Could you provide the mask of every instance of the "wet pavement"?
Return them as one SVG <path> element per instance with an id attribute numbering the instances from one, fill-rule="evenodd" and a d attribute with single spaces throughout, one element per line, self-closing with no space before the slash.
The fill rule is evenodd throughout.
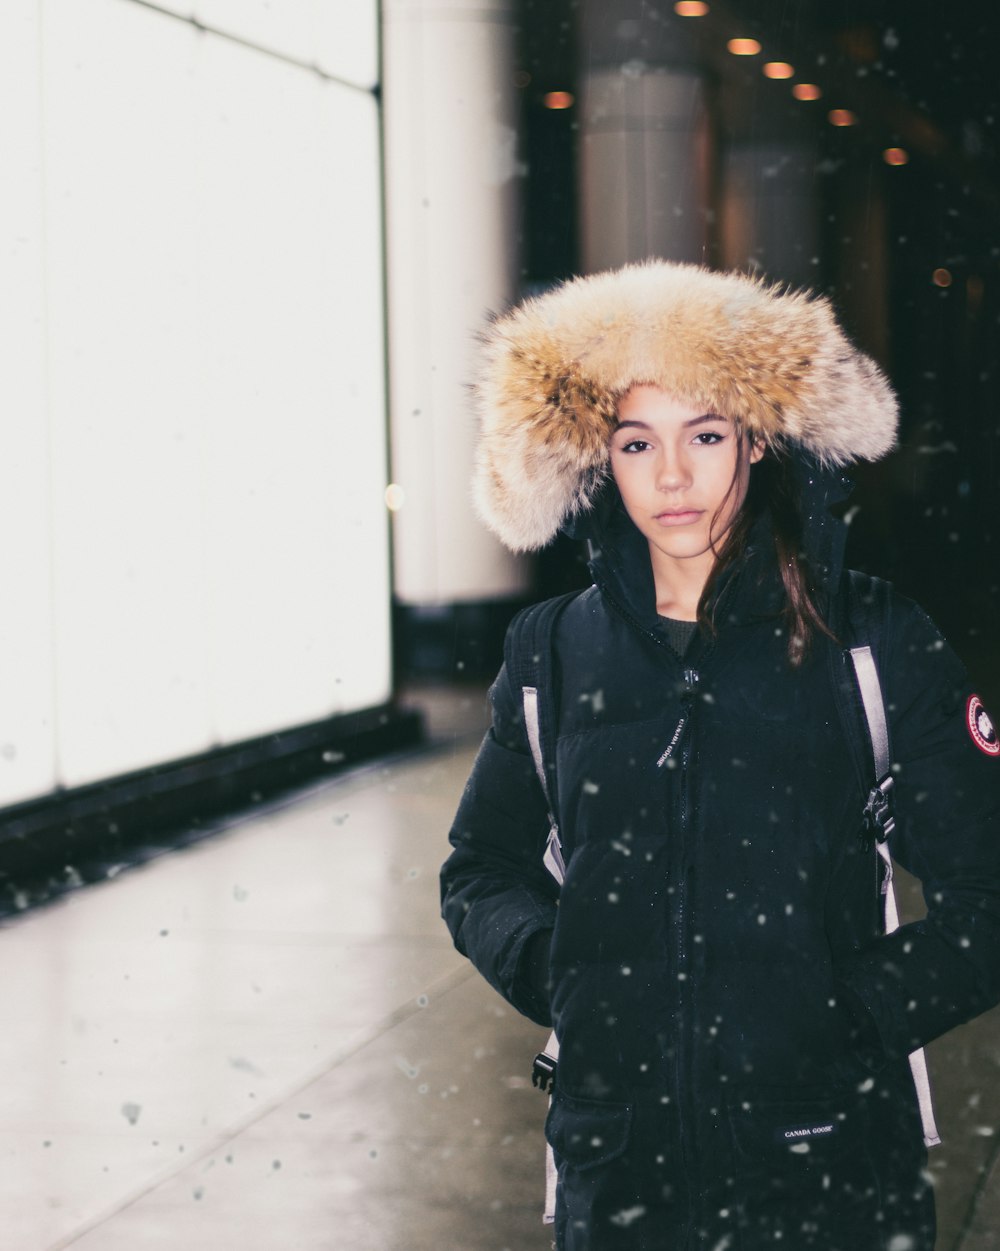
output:
<path id="1" fill-rule="evenodd" d="M 509 1009 L 454 951 L 437 913 L 437 870 L 446 850 L 446 833 L 484 721 L 482 690 L 413 693 L 428 712 L 433 749 L 357 770 L 234 821 L 217 836 L 0 925 L 0 995 L 6 1008 L 0 1053 L 6 1078 L 0 1134 L 5 1166 L 0 1183 L 0 1228 L 11 1251 L 178 1251 L 548 1251 L 551 1236 L 541 1223 L 544 1101 L 526 1077 L 544 1033 Z M 938 1251 L 1000 1251 L 1000 1012 L 995 1011 L 930 1048 L 943 1145 L 930 1154 L 941 1218 Z"/>

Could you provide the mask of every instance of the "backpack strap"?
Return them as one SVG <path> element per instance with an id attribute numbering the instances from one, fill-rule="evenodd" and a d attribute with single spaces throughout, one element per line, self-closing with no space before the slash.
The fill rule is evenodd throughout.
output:
<path id="1" fill-rule="evenodd" d="M 887 841 L 896 827 L 893 806 L 894 781 L 891 769 L 891 746 L 881 683 L 871 643 L 850 647 L 849 654 L 862 704 L 872 755 L 874 784 L 869 791 L 863 812 L 865 838 L 873 843 L 883 867 L 882 888 L 884 934 L 891 934 L 900 927 L 893 880 L 893 867 Z M 865 637 L 880 643 L 888 614 L 889 592 L 888 583 L 870 579 L 868 593 L 862 593 L 859 576 L 850 570 L 847 585 L 848 602 L 847 620 L 853 642 Z M 918 1101 L 925 1145 L 929 1147 L 940 1143 L 924 1050 L 919 1048 L 908 1056 Z"/>
<path id="2" fill-rule="evenodd" d="M 505 663 L 512 684 L 520 687 L 525 728 L 534 765 L 548 809 L 549 831 L 542 862 L 560 886 L 566 875 L 554 799 L 555 791 L 555 768 L 551 752 L 546 755 L 546 746 L 554 743 L 557 733 L 558 674 L 553 645 L 557 623 L 563 611 L 580 593 L 575 591 L 529 607 L 520 613 L 510 625 L 505 643 Z"/>
<path id="3" fill-rule="evenodd" d="M 573 592 L 529 607 L 516 617 L 509 628 L 505 645 L 505 663 L 511 683 L 521 688 L 525 728 L 535 768 L 546 802 L 550 827 L 543 859 L 546 868 L 561 887 L 564 880 L 565 868 L 554 799 L 556 793 L 554 760 L 551 746 L 556 740 L 558 728 L 558 672 L 554 646 L 556 626 L 563 611 L 580 592 Z M 543 1050 L 535 1056 L 532 1067 L 532 1084 L 544 1092 L 553 1089 L 558 1069 L 559 1041 L 552 1030 Z M 554 1224 L 558 1174 L 551 1146 L 546 1143 L 545 1164 L 545 1196 L 543 1223 Z"/>
<path id="4" fill-rule="evenodd" d="M 863 811 L 864 830 L 881 849 L 895 828 L 893 805 L 894 780 L 892 775 L 890 742 L 879 676 L 870 645 L 850 648 L 850 654 L 866 720 L 874 767 L 874 784 L 869 791 Z"/>

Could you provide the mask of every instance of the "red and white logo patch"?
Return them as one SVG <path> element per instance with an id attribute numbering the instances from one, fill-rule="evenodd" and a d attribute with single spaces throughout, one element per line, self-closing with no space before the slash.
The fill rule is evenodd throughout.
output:
<path id="1" fill-rule="evenodd" d="M 971 695 L 968 699 L 966 709 L 967 727 L 976 746 L 986 754 L 993 756 L 1000 755 L 1000 738 L 978 695 Z"/>

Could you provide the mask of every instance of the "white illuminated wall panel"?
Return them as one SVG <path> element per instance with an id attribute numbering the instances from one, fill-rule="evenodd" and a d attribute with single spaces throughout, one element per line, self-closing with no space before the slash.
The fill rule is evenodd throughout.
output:
<path id="1" fill-rule="evenodd" d="M 376 107 L 372 98 L 273 63 L 260 67 L 238 47 L 207 40 L 202 53 L 212 61 L 201 103 L 204 230 L 213 241 L 211 283 L 201 295 L 206 340 L 229 368 L 207 370 L 212 421 L 205 454 L 215 489 L 209 502 L 209 572 L 213 602 L 212 665 L 218 686 L 219 730 L 224 737 L 244 737 L 290 721 L 320 717 L 330 710 L 331 683 L 339 707 L 356 708 L 388 697 L 388 649 L 383 377 Z"/>
<path id="2" fill-rule="evenodd" d="M 377 110 L 373 97 L 123 0 L 47 0 L 42 11 L 41 175 L 5 213 L 30 224 L 44 185 L 43 230 L 25 228 L 14 271 L 36 325 L 20 355 L 17 492 L 5 499 L 29 536 L 12 578 L 27 593 L 14 625 L 27 644 L 14 672 L 19 774 L 2 769 L 5 731 L 0 734 L 0 806 L 59 784 L 72 786 L 387 700 L 390 695 L 388 545 L 384 504 L 385 452 Z M 32 123 L 22 106 L 7 113 Z M 40 6 L 16 0 L 27 16 Z"/>
<path id="3" fill-rule="evenodd" d="M 211 744 L 210 681 L 207 669 L 200 444 L 204 419 L 199 396 L 198 331 L 191 316 L 197 306 L 198 207 L 191 144 L 197 133 L 195 45 L 191 29 L 127 3 L 46 0 L 44 12 L 48 283 L 48 356 L 52 470 L 53 564 L 58 749 L 64 783 L 72 785 L 205 749 Z"/>
<path id="4" fill-rule="evenodd" d="M 186 17 L 195 18 L 209 28 L 224 31 L 243 40 L 318 67 L 326 73 L 362 87 L 371 87 L 376 83 L 378 71 L 378 10 L 375 0 L 157 0 L 159 7 Z"/>
<path id="5" fill-rule="evenodd" d="M 8 0 L 2 21 L 4 38 L 0 38 L 0 167 L 3 177 L 0 211 L 0 367 L 2 437 L 0 447 L 0 572 L 3 606 L 0 616 L 0 804 L 51 790 L 57 781 L 53 713 L 49 500 L 45 392 L 41 135 L 37 0 Z"/>

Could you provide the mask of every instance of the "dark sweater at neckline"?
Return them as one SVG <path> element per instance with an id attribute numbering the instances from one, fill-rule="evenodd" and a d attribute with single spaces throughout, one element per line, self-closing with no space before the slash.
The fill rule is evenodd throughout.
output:
<path id="1" fill-rule="evenodd" d="M 683 657 L 697 629 L 697 622 L 676 619 L 659 614 L 659 620 L 668 643 L 679 657 Z"/>

